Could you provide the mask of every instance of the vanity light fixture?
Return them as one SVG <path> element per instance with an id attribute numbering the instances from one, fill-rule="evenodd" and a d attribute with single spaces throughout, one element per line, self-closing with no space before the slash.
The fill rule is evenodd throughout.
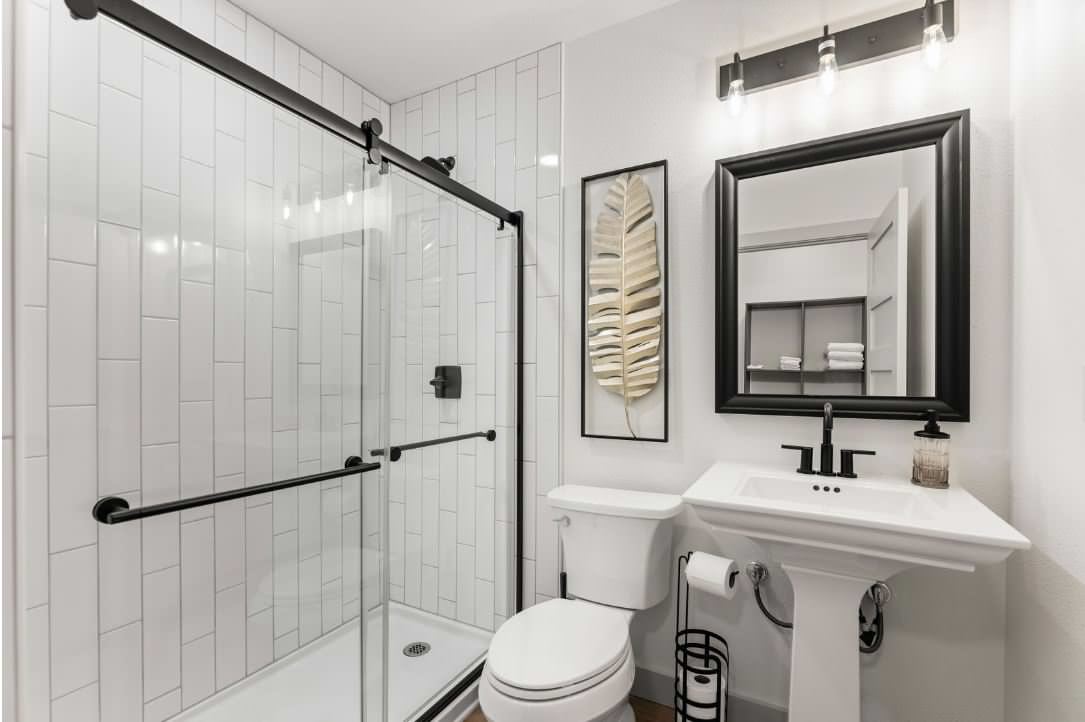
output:
<path id="1" fill-rule="evenodd" d="M 745 94 L 817 76 L 822 91 L 827 94 L 832 92 L 840 69 L 919 49 L 926 64 L 935 68 L 942 61 L 946 43 L 955 37 L 955 0 L 924 0 L 922 7 L 842 30 L 836 30 L 830 35 L 827 27 L 816 37 L 785 47 L 743 59 L 735 52 L 732 62 L 719 65 L 717 97 L 731 104 L 731 114 L 736 116 L 741 112 Z"/>
<path id="2" fill-rule="evenodd" d="M 822 41 L 818 44 L 818 80 L 822 93 L 827 96 L 832 94 L 836 86 L 838 71 L 838 64 L 836 58 L 836 44 L 835 37 L 829 34 L 828 25 L 824 25 Z"/>
<path id="3" fill-rule="evenodd" d="M 943 8 L 941 3 L 936 4 L 933 0 L 926 0 L 923 12 L 924 26 L 922 44 L 922 54 L 924 61 L 931 70 L 936 70 L 941 66 L 947 41 L 946 35 L 943 26 Z"/>
<path id="4" fill-rule="evenodd" d="M 741 115 L 745 104 L 745 86 L 743 62 L 740 57 L 739 53 L 735 52 L 733 58 L 733 63 L 729 66 L 728 81 L 728 89 L 726 98 L 730 115 L 737 118 Z"/>

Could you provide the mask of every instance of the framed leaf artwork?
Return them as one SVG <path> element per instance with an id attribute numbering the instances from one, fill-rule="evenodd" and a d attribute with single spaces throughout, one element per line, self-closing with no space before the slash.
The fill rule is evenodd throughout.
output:
<path id="1" fill-rule="evenodd" d="M 581 434 L 586 437 L 661 442 L 668 441 L 667 252 L 667 161 L 663 160 L 581 178 L 582 299 Z"/>

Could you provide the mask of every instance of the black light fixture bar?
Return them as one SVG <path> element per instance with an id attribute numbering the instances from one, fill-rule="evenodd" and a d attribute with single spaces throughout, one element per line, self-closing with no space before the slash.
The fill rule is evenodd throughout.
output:
<path id="1" fill-rule="evenodd" d="M 388 456 L 390 461 L 394 462 L 400 459 L 403 451 L 411 450 L 476 438 L 484 438 L 492 443 L 496 438 L 496 431 L 491 429 L 486 431 L 473 432 L 428 440 L 390 446 Z M 374 456 L 384 456 L 384 448 L 371 449 L 370 454 Z"/>
<path id="2" fill-rule="evenodd" d="M 840 69 L 916 49 L 921 47 L 925 23 L 923 7 L 843 30 L 831 28 L 836 44 L 835 50 L 837 62 Z M 819 34 L 809 40 L 741 60 L 745 93 L 764 90 L 798 80 L 816 76 L 818 71 L 818 45 L 824 38 Z M 947 39 L 953 39 L 955 32 L 954 0 L 944 0 L 934 4 L 942 10 L 943 30 Z M 718 99 L 725 100 L 730 82 L 733 63 L 719 65 Z"/>
<path id="3" fill-rule="evenodd" d="M 103 497 L 97 501 L 92 510 L 93 517 L 101 523 L 111 525 L 219 503 L 247 497 L 349 476 L 361 474 L 380 468 L 380 462 L 366 463 L 358 456 L 351 456 L 344 462 L 344 468 L 283 480 L 239 488 L 131 509 L 127 500 L 116 496 Z"/>
<path id="4" fill-rule="evenodd" d="M 502 223 L 518 224 L 521 216 L 456 181 L 380 138 L 379 131 L 373 133 L 352 123 L 315 102 L 131 0 L 65 0 L 72 17 L 76 19 L 92 19 L 101 13 L 176 52 L 275 104 L 368 151 L 371 158 L 378 157 L 497 218 Z"/>

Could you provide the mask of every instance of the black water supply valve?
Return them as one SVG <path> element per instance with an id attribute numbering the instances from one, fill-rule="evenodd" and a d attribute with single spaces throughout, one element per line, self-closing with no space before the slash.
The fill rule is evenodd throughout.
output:
<path id="1" fill-rule="evenodd" d="M 429 381 L 430 385 L 434 387 L 435 398 L 454 399 L 461 399 L 462 383 L 462 372 L 461 367 L 452 365 L 435 367 L 434 378 Z"/>

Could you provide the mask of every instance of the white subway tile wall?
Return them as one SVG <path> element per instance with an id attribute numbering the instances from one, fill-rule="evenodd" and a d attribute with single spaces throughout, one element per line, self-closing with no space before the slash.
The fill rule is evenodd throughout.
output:
<path id="1" fill-rule="evenodd" d="M 407 441 L 494 428 L 499 433 L 495 444 L 480 440 L 406 453 L 390 478 L 389 569 L 392 599 L 490 630 L 514 613 L 511 582 L 515 577 L 515 413 L 516 235 L 511 227 L 499 231 L 493 218 L 396 172 L 390 185 L 392 225 L 390 399 L 393 438 Z M 561 102 L 561 47 L 557 45 L 391 105 L 391 142 L 415 155 L 456 155 L 453 178 L 512 209 L 525 211 L 524 366 L 524 604 L 558 595 L 559 539 L 546 507 L 545 493 L 559 483 L 559 310 Z M 461 400 L 436 400 L 428 383 L 436 364 L 462 365 L 463 389 Z"/>
<path id="2" fill-rule="evenodd" d="M 362 302 L 380 304 L 379 269 L 368 284 L 364 270 L 381 256 L 364 257 L 362 226 L 363 185 L 388 181 L 363 175 L 364 159 L 356 150 L 107 19 L 74 22 L 62 0 L 17 0 L 19 101 L 15 111 L 15 192 L 20 214 L 15 235 L 18 393 L 16 459 L 20 631 L 19 672 L 23 720 L 156 720 L 170 717 L 363 613 L 379 601 L 380 496 L 377 475 L 355 477 L 112 527 L 97 525 L 88 513 L 98 495 L 121 494 L 135 506 L 331 469 L 379 444 L 375 407 L 362 437 L 362 409 L 379 406 L 379 314 L 363 361 Z M 170 20 L 353 121 L 376 116 L 391 125 L 389 105 L 243 11 L 223 0 L 178 0 L 146 4 Z"/>

